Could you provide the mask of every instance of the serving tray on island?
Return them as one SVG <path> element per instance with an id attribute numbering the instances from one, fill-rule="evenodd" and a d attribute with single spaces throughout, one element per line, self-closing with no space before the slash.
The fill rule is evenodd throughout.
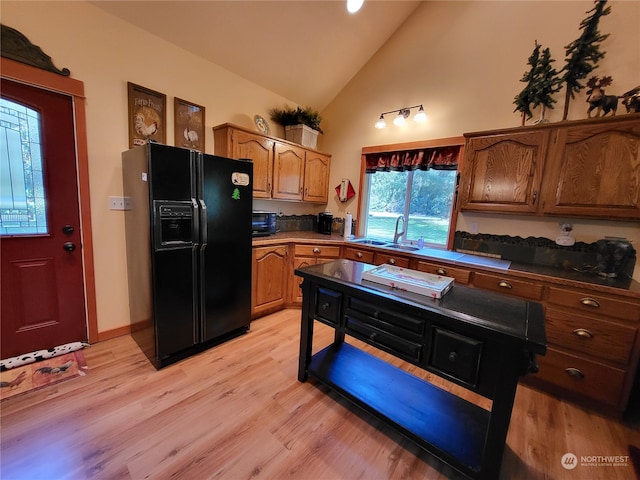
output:
<path id="1" fill-rule="evenodd" d="M 426 273 L 419 271 L 385 264 L 362 273 L 362 278 L 372 282 L 389 286 L 397 289 L 411 292 L 439 299 L 449 291 L 454 283 L 454 278 Z"/>

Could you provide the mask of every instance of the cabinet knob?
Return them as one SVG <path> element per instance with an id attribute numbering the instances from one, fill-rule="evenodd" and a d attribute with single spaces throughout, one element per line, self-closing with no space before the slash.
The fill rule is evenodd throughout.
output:
<path id="1" fill-rule="evenodd" d="M 437 270 L 436 268 L 436 273 L 439 275 L 445 276 L 447 275 L 447 271 L 446 270 L 442 268 L 438 268 Z"/>
<path id="2" fill-rule="evenodd" d="M 395 260 L 396 259 L 390 258 L 389 257 L 388 262 L 389 264 L 394 265 L 396 263 Z"/>
<path id="3" fill-rule="evenodd" d="M 572 331 L 572 333 L 582 338 L 589 339 L 594 337 L 593 333 L 586 329 L 582 328 L 578 328 Z"/>
<path id="4" fill-rule="evenodd" d="M 357 252 L 356 255 L 357 258 L 362 258 L 363 256 L 362 252 Z"/>
<path id="5" fill-rule="evenodd" d="M 317 247 L 314 247 L 313 249 L 313 253 L 318 254 L 321 252 L 321 249 Z"/>
<path id="6" fill-rule="evenodd" d="M 323 305 L 322 303 L 321 309 L 323 310 L 327 310 L 330 306 L 331 305 L 327 302 L 326 301 Z"/>
<path id="7" fill-rule="evenodd" d="M 502 280 L 498 282 L 498 286 L 502 288 L 512 289 L 512 286 L 509 281 L 504 280 Z"/>
<path id="8" fill-rule="evenodd" d="M 458 356 L 458 355 L 455 351 L 451 351 L 448 357 L 448 358 L 450 362 L 454 362 L 457 360 Z"/>
<path id="9" fill-rule="evenodd" d="M 582 372 L 578 369 L 573 367 L 569 367 L 564 370 L 566 374 L 576 379 L 582 380 L 585 376 L 583 372 Z"/>
<path id="10" fill-rule="evenodd" d="M 594 299 L 589 297 L 585 297 L 580 300 L 580 303 L 583 305 L 595 308 L 599 308 L 600 306 L 599 302 L 598 301 Z"/>
<path id="11" fill-rule="evenodd" d="M 379 319 L 379 311 L 374 311 L 372 314 L 373 317 L 377 319 L 378 317 Z"/>
<path id="12" fill-rule="evenodd" d="M 371 339 L 369 340 L 375 341 L 377 337 L 377 333 L 375 332 L 373 333 L 371 333 L 369 337 Z"/>

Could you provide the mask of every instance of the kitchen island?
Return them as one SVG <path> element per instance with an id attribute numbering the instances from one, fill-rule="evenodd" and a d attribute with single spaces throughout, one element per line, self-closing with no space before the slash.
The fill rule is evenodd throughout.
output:
<path id="1" fill-rule="evenodd" d="M 524 374 L 536 371 L 535 354 L 545 354 L 546 342 L 543 311 L 540 304 L 456 285 L 439 300 L 364 280 L 361 274 L 375 266 L 359 262 L 341 259 L 331 262 L 295 270 L 295 274 L 303 278 L 303 299 L 298 380 L 304 382 L 310 376 L 325 384 L 470 478 L 498 478 L 518 380 Z M 489 411 L 410 374 L 348 343 L 348 335 L 459 385 L 492 401 Z M 314 321 L 319 321 L 335 329 L 334 342 L 313 356 L 312 349 Z"/>

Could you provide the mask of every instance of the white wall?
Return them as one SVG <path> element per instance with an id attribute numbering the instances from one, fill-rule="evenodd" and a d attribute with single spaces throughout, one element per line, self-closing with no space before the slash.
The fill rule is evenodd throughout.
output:
<path id="1" fill-rule="evenodd" d="M 548 2 L 504 1 L 447 1 L 423 3 L 396 33 L 323 112 L 325 135 L 323 149 L 333 154 L 330 185 L 337 185 L 341 178 L 350 178 L 359 194 L 360 153 L 363 146 L 379 145 L 456 136 L 468 132 L 520 126 L 520 113 L 514 113 L 513 99 L 526 85 L 519 80 L 530 67 L 526 64 L 536 41 L 550 49 L 556 71 L 563 68 L 566 54 L 564 47 L 580 35 L 579 25 L 594 4 L 589 1 Z M 611 33 L 600 48 L 607 53 L 593 74 L 613 76 L 614 83 L 606 92 L 620 94 L 640 84 L 640 1 L 628 2 L 611 2 L 611 14 L 600 19 L 600 33 Z M 574 224 L 573 234 L 577 241 L 592 242 L 607 235 L 625 237 L 633 241 L 636 249 L 640 249 L 640 228 L 638 223 L 597 221 L 580 219 L 537 219 L 521 216 L 470 214 L 459 215 L 457 230 L 469 231 L 469 223 L 477 223 L 479 233 L 556 238 L 560 233 L 558 222 L 567 221 Z M 425 126 L 410 122 L 402 129 L 389 123 L 386 129 L 378 130 L 373 127 L 381 112 L 423 103 L 429 119 Z M 586 118 L 585 88 L 570 104 L 569 120 Z M 328 206 L 336 216 L 343 216 L 346 211 L 356 214 L 358 198 L 341 205 L 332 195 Z M 545 116 L 552 122 L 561 121 L 564 102 L 564 89 L 556 95 L 557 105 Z M 635 269 L 634 278 L 640 281 L 640 266 Z M 529 124 L 539 118 L 536 110 Z M 625 114 L 621 105 L 617 113 Z"/>

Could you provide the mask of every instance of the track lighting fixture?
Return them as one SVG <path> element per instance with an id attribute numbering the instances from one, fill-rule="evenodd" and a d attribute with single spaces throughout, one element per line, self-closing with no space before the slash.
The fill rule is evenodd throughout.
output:
<path id="1" fill-rule="evenodd" d="M 380 129 L 385 128 L 387 124 L 386 123 L 384 116 L 390 114 L 398 112 L 396 116 L 393 121 L 394 125 L 399 126 L 404 125 L 407 118 L 409 117 L 411 109 L 418 108 L 418 112 L 414 115 L 413 120 L 420 123 L 427 121 L 427 116 L 424 110 L 423 105 L 416 105 L 414 106 L 408 107 L 381 113 L 378 121 L 374 124 L 375 128 Z"/>

